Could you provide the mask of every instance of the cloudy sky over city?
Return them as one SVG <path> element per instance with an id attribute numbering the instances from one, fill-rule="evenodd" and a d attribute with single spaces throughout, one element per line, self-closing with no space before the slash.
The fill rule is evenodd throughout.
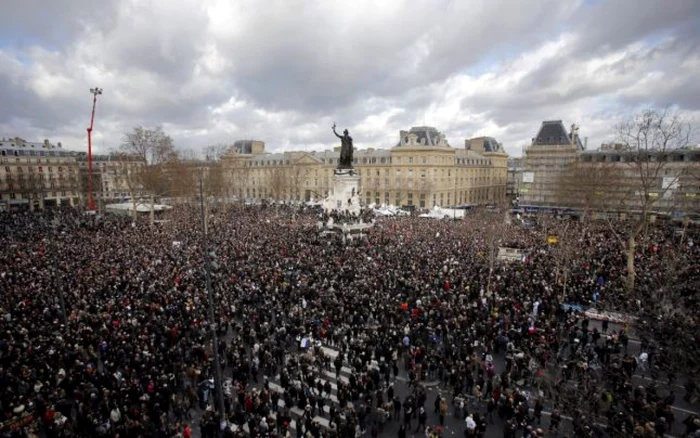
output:
<path id="1" fill-rule="evenodd" d="M 335 120 L 340 128 L 348 128 L 358 147 L 392 147 L 398 140 L 398 130 L 423 125 L 436 126 L 453 146 L 461 147 L 465 138 L 483 135 L 495 136 L 515 156 L 535 135 L 542 120 L 562 119 L 567 126 L 576 122 L 590 149 L 614 138 L 614 124 L 642 108 L 674 106 L 700 116 L 700 2 L 693 0 L 649 0 L 363 1 L 101 0 L 8 0 L 0 4 L 0 136 L 17 136 L 36 141 L 48 138 L 72 149 L 85 148 L 91 103 L 90 87 L 104 88 L 99 100 L 93 137 L 98 152 L 118 148 L 124 133 L 137 125 L 162 126 L 181 148 L 200 149 L 207 145 L 249 138 L 264 140 L 269 150 L 309 150 L 333 147 L 337 141 L 329 129 Z"/>

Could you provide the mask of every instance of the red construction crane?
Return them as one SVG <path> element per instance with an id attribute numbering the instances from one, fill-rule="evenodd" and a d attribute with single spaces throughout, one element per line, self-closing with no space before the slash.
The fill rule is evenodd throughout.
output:
<path id="1" fill-rule="evenodd" d="M 102 89 L 97 87 L 89 89 L 93 96 L 93 101 L 90 125 L 87 129 L 88 139 L 88 209 L 91 211 L 95 211 L 95 207 L 93 195 L 93 183 L 92 160 L 91 139 L 91 135 L 93 128 L 95 111 L 97 96 L 102 94 Z"/>

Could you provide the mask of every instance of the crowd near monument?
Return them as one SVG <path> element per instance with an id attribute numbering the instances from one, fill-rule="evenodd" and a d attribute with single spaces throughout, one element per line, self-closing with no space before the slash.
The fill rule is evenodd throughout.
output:
<path id="1" fill-rule="evenodd" d="M 459 221 L 401 217 L 376 218 L 365 239 L 345 241 L 341 235 L 321 236 L 314 228 L 320 212 L 308 207 L 221 205 L 213 207 L 207 220 L 216 321 L 223 378 L 221 394 L 216 392 L 198 209 L 183 204 L 165 212 L 163 221 L 154 225 L 118 215 L 87 215 L 73 208 L 0 214 L 0 291 L 0 381 L 2 388 L 0 437 L 118 437 L 312 436 L 317 437 L 400 436 L 670 436 L 691 435 L 700 427 L 696 389 L 698 318 L 689 306 L 697 305 L 694 287 L 698 277 L 697 229 L 687 228 L 682 238 L 669 226 L 651 225 L 639 243 L 637 290 L 626 291 L 624 259 L 607 223 L 562 222 L 541 216 L 525 226 L 516 220 L 506 225 L 502 212 L 476 208 Z M 500 261 L 494 247 L 517 248 L 526 258 Z M 675 291 L 674 308 L 663 307 L 658 288 L 659 283 Z M 606 309 L 635 318 L 607 320 Z M 670 256 L 685 261 L 680 266 L 667 263 Z M 560 237 L 556 245 L 546 241 L 554 232 Z M 220 394 L 225 399 L 223 414 L 216 401 Z M 353 154 L 344 154 L 345 172 Z"/>
<path id="2" fill-rule="evenodd" d="M 488 437 L 633 437 L 700 436 L 698 392 L 700 328 L 697 287 L 700 274 L 699 228 L 690 220 L 598 220 L 541 211 L 533 215 L 501 205 L 475 206 L 459 211 L 399 215 L 397 210 L 362 208 L 360 176 L 353 167 L 353 140 L 346 128 L 340 136 L 334 123 L 331 129 L 341 144 L 331 192 L 322 204 L 268 205 L 206 198 L 201 178 L 197 198 L 161 209 L 158 221 L 128 215 L 63 206 L 35 211 L 0 211 L 0 406 L 0 438 L 53 437 L 170 438 L 259 437 L 357 438 L 365 436 Z M 415 143 L 415 132 L 406 141 Z"/>

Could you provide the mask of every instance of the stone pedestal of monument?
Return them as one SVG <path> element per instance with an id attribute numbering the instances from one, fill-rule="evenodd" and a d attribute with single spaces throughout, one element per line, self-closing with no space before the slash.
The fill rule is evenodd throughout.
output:
<path id="1" fill-rule="evenodd" d="M 323 202 L 323 208 L 325 212 L 337 211 L 342 212 L 359 213 L 361 209 L 360 200 L 358 194 L 360 179 L 359 175 L 352 169 L 336 169 L 333 179 L 333 189 L 331 193 Z"/>

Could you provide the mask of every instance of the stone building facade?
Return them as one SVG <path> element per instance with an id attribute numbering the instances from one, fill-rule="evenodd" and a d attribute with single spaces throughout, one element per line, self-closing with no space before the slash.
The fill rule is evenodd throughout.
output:
<path id="1" fill-rule="evenodd" d="M 519 205 L 520 200 L 519 198 L 522 181 L 523 167 L 523 157 L 509 157 L 507 165 L 508 169 L 507 173 L 506 194 L 507 197 L 513 206 Z"/>
<path id="2" fill-rule="evenodd" d="M 519 206 L 527 211 L 559 210 L 565 209 L 581 215 L 589 213 L 619 216 L 635 215 L 640 213 L 644 204 L 651 210 L 645 213 L 659 216 L 700 218 L 700 150 L 697 146 L 665 151 L 649 151 L 647 158 L 621 144 L 604 144 L 597 150 L 586 150 L 578 135 L 578 129 L 574 124 L 568 133 L 560 120 L 543 122 L 537 135 L 524 152 L 521 178 L 518 189 L 520 196 Z"/>
<path id="3" fill-rule="evenodd" d="M 521 206 L 551 207 L 557 207 L 559 201 L 556 189 L 557 182 L 562 174 L 566 172 L 571 163 L 575 162 L 579 153 L 583 152 L 584 147 L 578 135 L 578 128 L 572 124 L 571 132 L 567 132 L 561 120 L 544 121 L 531 145 L 525 148 L 521 185 L 519 189 Z"/>
<path id="4" fill-rule="evenodd" d="M 42 142 L 28 142 L 23 139 L 17 137 L 8 139 L 4 138 L 0 141 L 0 210 L 25 209 L 32 210 L 50 205 L 73 205 L 79 203 L 80 185 L 77 162 L 72 152 L 63 149 L 61 143 L 53 144 L 46 140 Z"/>
<path id="5" fill-rule="evenodd" d="M 0 140 L 0 210 L 25 209 L 33 210 L 51 206 L 84 205 L 87 201 L 87 153 L 68 150 L 63 147 L 61 143 L 54 144 L 46 140 L 42 142 L 32 142 L 17 137 Z M 93 193 L 95 201 L 117 199 L 127 197 L 125 173 L 134 166 L 141 165 L 132 158 L 116 155 L 93 155 Z"/>
<path id="6" fill-rule="evenodd" d="M 584 151 L 579 155 L 576 169 L 582 176 L 576 186 L 572 180 L 573 191 L 559 190 L 563 194 L 561 203 L 579 209 L 587 207 L 581 203 L 585 199 L 586 185 L 590 179 L 598 179 L 591 182 L 595 191 L 592 195 L 593 210 L 603 213 L 632 216 L 638 215 L 642 210 L 642 205 L 646 204 L 650 210 L 647 214 L 669 217 L 688 217 L 692 219 L 700 219 L 700 147 L 691 147 L 663 152 L 652 152 L 650 163 L 636 164 L 635 159 L 640 155 L 636 152 L 626 151 L 614 145 L 604 145 L 598 150 Z M 644 202 L 642 198 L 647 196 L 649 201 Z"/>
<path id="7" fill-rule="evenodd" d="M 93 196 L 98 207 L 106 203 L 112 203 L 121 201 L 131 197 L 132 191 L 130 185 L 135 185 L 134 178 L 129 177 L 145 164 L 136 157 L 120 153 L 93 155 Z M 74 152 L 74 158 L 78 164 L 80 187 L 80 202 L 85 203 L 88 190 L 88 173 L 87 154 L 83 152 Z M 133 192 L 137 197 L 145 195 L 138 186 Z"/>
<path id="8" fill-rule="evenodd" d="M 392 148 L 360 149 L 354 151 L 353 166 L 361 178 L 359 196 L 363 204 L 410 206 L 424 208 L 470 204 L 500 204 L 506 201 L 507 156 L 501 145 L 493 138 L 483 137 L 466 140 L 464 148 L 453 148 L 443 134 L 433 127 L 414 127 L 407 131 L 400 131 L 399 140 Z M 319 201 L 325 198 L 332 189 L 333 172 L 338 164 L 340 147 L 328 151 L 264 153 L 264 142 L 242 141 L 234 144 L 232 153 L 222 158 L 222 167 L 227 184 L 228 195 L 246 200 L 301 201 Z"/>

